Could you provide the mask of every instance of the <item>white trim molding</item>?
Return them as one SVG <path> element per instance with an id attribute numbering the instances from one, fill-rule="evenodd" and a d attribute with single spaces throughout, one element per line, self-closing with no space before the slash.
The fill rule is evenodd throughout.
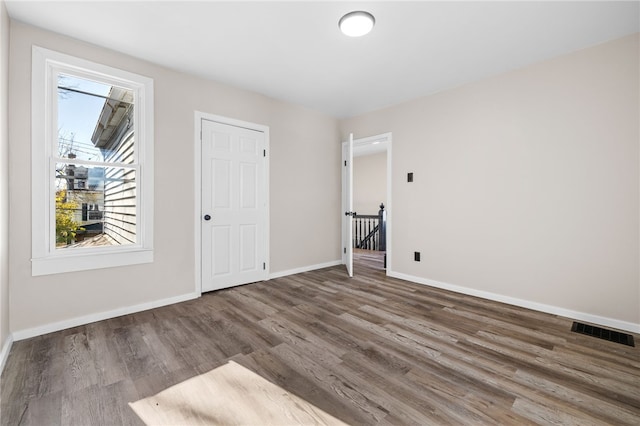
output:
<path id="1" fill-rule="evenodd" d="M 31 165 L 32 275 L 35 276 L 153 262 L 153 208 L 154 112 L 154 79 L 33 45 L 32 52 L 31 129 Z M 132 91 L 134 98 L 133 122 L 135 145 L 132 163 L 116 161 L 109 162 L 75 159 L 72 163 L 83 164 L 88 167 L 112 167 L 135 172 L 136 213 L 135 234 L 137 240 L 134 244 L 91 247 L 57 249 L 55 223 L 56 164 L 65 160 L 58 151 L 58 114 L 57 97 L 58 79 L 60 75 L 66 75 L 128 89 Z"/>
<path id="2" fill-rule="evenodd" d="M 95 322 L 109 319 L 121 316 L 148 310 L 186 301 L 200 297 L 200 293 L 190 293 L 186 294 L 131 306 L 74 318 L 27 329 L 17 331 L 13 333 L 13 340 L 18 341 L 78 326 L 86 325 Z"/>
<path id="3" fill-rule="evenodd" d="M 595 324 L 636 333 L 640 333 L 640 324 L 633 323 L 572 310 L 555 306 L 525 300 L 503 295 L 437 281 L 388 270 L 387 275 L 391 277 L 450 291 L 494 301 L 508 304 L 541 312 L 560 316 L 572 319 L 584 321 Z"/>
<path id="4" fill-rule="evenodd" d="M 273 279 L 287 276 L 302 273 L 325 268 L 339 265 L 343 264 L 343 260 L 336 260 L 334 261 L 312 265 L 307 266 L 298 268 L 276 272 L 269 275 L 269 279 Z"/>
<path id="5" fill-rule="evenodd" d="M 13 343 L 13 335 L 10 333 L 6 339 L 4 343 L 0 352 L 0 376 L 4 370 L 5 365 Z"/>

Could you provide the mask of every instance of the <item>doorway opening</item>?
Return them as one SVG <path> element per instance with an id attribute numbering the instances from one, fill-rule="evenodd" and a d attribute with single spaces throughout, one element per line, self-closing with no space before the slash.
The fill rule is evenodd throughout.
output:
<path id="1" fill-rule="evenodd" d="M 343 263 L 349 265 L 348 257 L 351 253 L 353 267 L 356 271 L 361 267 L 391 270 L 392 205 L 391 200 L 391 132 L 381 135 L 353 140 L 351 170 L 346 166 L 343 175 L 343 212 L 352 211 L 353 214 L 343 217 L 343 245 L 350 244 L 351 247 L 343 247 Z M 343 161 L 349 157 L 349 142 L 344 142 L 343 147 Z M 347 187 L 351 184 L 352 190 Z M 353 208 L 349 209 L 350 204 Z"/>

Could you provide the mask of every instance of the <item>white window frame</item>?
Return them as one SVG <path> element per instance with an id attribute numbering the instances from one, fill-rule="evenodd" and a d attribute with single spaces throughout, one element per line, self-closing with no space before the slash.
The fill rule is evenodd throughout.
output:
<path id="1" fill-rule="evenodd" d="M 35 276 L 138 264 L 153 262 L 153 116 L 153 80 L 150 78 L 71 56 L 33 45 L 32 54 L 32 153 L 31 169 L 32 185 L 32 275 Z M 134 111 L 136 171 L 136 193 L 137 215 L 136 244 L 130 245 L 55 249 L 55 177 L 53 171 L 58 140 L 57 121 L 57 77 L 59 73 L 95 80 L 133 90 L 135 107 Z"/>

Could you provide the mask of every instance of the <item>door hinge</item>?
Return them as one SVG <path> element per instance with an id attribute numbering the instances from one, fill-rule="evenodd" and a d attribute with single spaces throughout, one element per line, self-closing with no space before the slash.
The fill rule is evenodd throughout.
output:
<path id="1" fill-rule="evenodd" d="M 346 253 L 346 248 L 347 247 L 343 248 L 343 251 L 345 255 Z"/>
<path id="2" fill-rule="evenodd" d="M 266 150 L 267 149 L 263 150 L 263 157 L 266 157 Z"/>
<path id="3" fill-rule="evenodd" d="M 266 263 L 263 263 L 263 270 L 266 270 Z"/>
<path id="4" fill-rule="evenodd" d="M 345 159 L 344 164 L 345 168 L 347 166 L 347 162 Z"/>

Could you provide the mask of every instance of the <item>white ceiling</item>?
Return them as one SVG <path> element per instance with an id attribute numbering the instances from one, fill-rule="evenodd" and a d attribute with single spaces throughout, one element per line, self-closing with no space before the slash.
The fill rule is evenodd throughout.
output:
<path id="1" fill-rule="evenodd" d="M 12 18 L 169 67 L 261 93 L 268 96 L 302 105 L 341 118 L 360 114 L 470 82 L 640 31 L 640 2 L 369 2 L 218 2 L 158 1 L 126 2 L 122 1 L 44 2 L 10 0 L 5 2 Z M 376 17 L 376 26 L 368 36 L 350 39 L 339 32 L 337 22 L 342 15 L 353 10 L 367 10 Z"/>

